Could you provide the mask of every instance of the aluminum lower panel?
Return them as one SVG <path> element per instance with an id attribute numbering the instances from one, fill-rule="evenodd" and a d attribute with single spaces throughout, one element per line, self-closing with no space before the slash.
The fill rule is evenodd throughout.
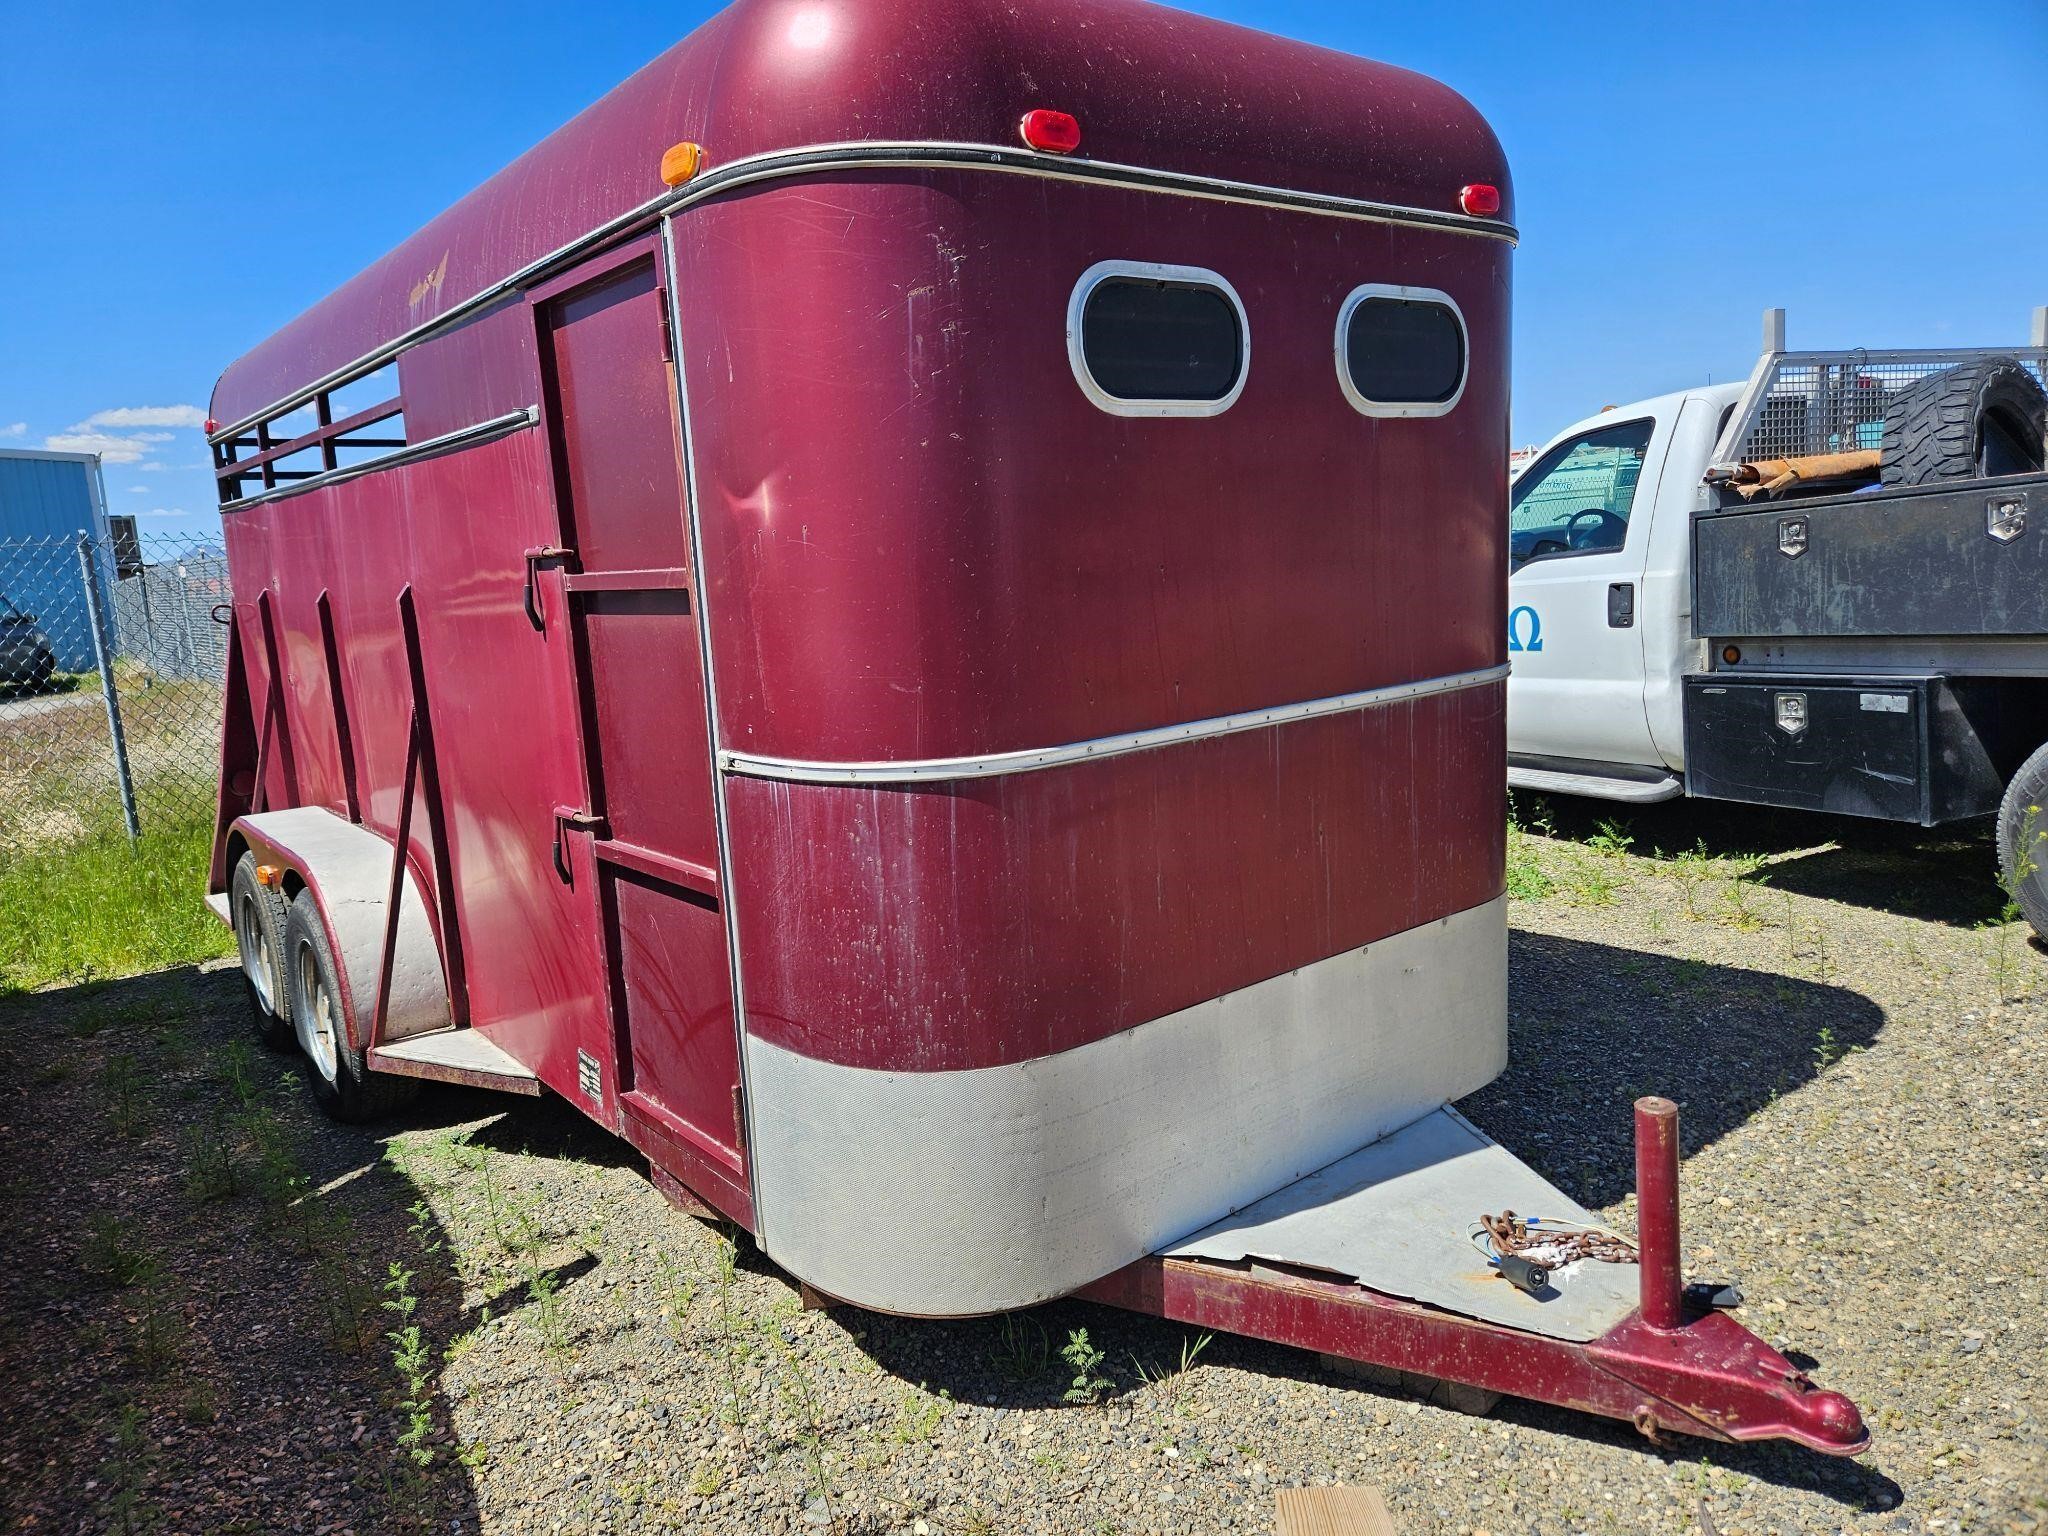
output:
<path id="1" fill-rule="evenodd" d="M 1499 899 L 1060 1053 L 996 1067 L 918 1073 L 865 1069 L 809 1058 L 754 1037 L 746 1043 L 759 1234 L 771 1258 L 827 1294 L 876 1309 L 923 1315 L 971 1315 L 1023 1306 L 1071 1291 L 1197 1230 L 1491 1080 L 1505 1064 L 1506 922 Z"/>

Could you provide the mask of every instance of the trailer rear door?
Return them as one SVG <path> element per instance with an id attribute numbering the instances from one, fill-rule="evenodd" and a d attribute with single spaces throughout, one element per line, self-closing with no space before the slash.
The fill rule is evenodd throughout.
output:
<path id="1" fill-rule="evenodd" d="M 653 1130 L 740 1175 L 736 1040 L 720 888 L 707 716 L 671 384 L 665 297 L 651 243 L 576 279 L 541 304 L 540 319 L 561 523 L 560 550 L 535 553 L 542 621 L 567 623 L 576 654 L 589 799 L 584 807 L 558 807 L 562 873 L 590 886 L 611 994 L 622 1131 Z"/>

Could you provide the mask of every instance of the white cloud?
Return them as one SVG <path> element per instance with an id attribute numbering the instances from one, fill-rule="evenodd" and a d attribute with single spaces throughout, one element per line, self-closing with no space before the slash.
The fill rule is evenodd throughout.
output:
<path id="1" fill-rule="evenodd" d="M 142 460 L 149 445 L 170 440 L 172 434 L 164 432 L 144 432 L 122 435 L 86 430 L 86 423 L 67 432 L 48 436 L 44 440 L 44 446 L 54 451 L 97 454 L 108 464 L 132 464 Z"/>
<path id="2" fill-rule="evenodd" d="M 186 515 L 183 508 L 170 508 L 156 507 L 138 515 L 146 517 L 182 517 Z"/>
<path id="3" fill-rule="evenodd" d="M 147 461 L 138 466 L 139 471 L 145 473 L 161 473 L 166 472 L 167 465 L 159 461 Z M 202 465 L 184 466 L 186 467 L 199 468 L 208 466 Z"/>
<path id="4" fill-rule="evenodd" d="M 146 485 L 134 485 L 127 488 L 128 494 L 141 494 L 145 495 L 149 493 L 150 487 Z"/>
<path id="5" fill-rule="evenodd" d="M 0 437 L 15 438 L 24 436 L 27 431 L 27 423 L 22 420 L 0 427 Z"/>
<path id="6" fill-rule="evenodd" d="M 197 406 L 182 404 L 165 406 L 147 406 L 115 408 L 96 412 L 77 428 L 127 428 L 150 427 L 201 428 L 206 420 L 205 411 Z"/>

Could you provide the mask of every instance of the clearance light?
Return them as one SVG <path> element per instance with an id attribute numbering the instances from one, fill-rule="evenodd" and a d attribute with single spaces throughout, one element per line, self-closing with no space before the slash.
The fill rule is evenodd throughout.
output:
<path id="1" fill-rule="evenodd" d="M 1740 663 L 1742 652 L 1738 646 L 1731 644 L 1724 646 L 1721 654 L 1723 662 L 1729 665 L 1734 665 Z"/>
<path id="2" fill-rule="evenodd" d="M 1047 153 L 1070 154 L 1078 150 L 1081 142 L 1081 130 L 1077 119 L 1069 113 L 1048 109 L 1035 109 L 1024 113 L 1019 125 L 1021 137 L 1028 147 Z"/>
<path id="3" fill-rule="evenodd" d="M 276 866 L 268 864 L 258 864 L 255 871 L 256 880 L 259 885 L 267 887 L 275 887 L 279 882 L 281 875 L 281 870 Z"/>
<path id="4" fill-rule="evenodd" d="M 1490 184 L 1467 184 L 1460 189 L 1459 198 L 1460 206 L 1466 214 L 1477 217 L 1490 217 L 1498 214 L 1502 205 L 1498 188 Z"/>
<path id="5" fill-rule="evenodd" d="M 703 152 L 700 144 L 684 140 L 671 146 L 661 155 L 660 176 L 664 184 L 671 187 L 683 186 L 697 175 L 702 165 Z"/>
<path id="6" fill-rule="evenodd" d="M 203 432 L 210 436 L 218 432 L 220 423 L 216 419 L 209 417 L 203 423 Z"/>

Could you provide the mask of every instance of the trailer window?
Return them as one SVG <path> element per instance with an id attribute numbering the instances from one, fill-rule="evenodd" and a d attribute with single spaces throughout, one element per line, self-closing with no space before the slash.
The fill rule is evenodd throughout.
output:
<path id="1" fill-rule="evenodd" d="M 1369 416 L 1403 417 L 1434 416 L 1450 412 L 1462 394 L 1468 367 L 1467 335 L 1461 313 L 1449 296 L 1439 290 L 1371 283 L 1353 291 L 1340 309 L 1336 333 L 1337 371 L 1347 398 L 1356 409 Z"/>
<path id="2" fill-rule="evenodd" d="M 1248 368 L 1249 337 L 1242 304 L 1232 286 L 1218 274 L 1204 269 L 1131 262 L 1103 262 L 1084 272 L 1070 300 L 1067 328 L 1070 363 L 1083 392 L 1104 411 L 1126 416 L 1215 415 L 1228 408 L 1242 391 Z"/>
<path id="3" fill-rule="evenodd" d="M 1553 447 L 1525 471 L 1512 486 L 1509 521 L 1511 562 L 1517 566 L 1533 559 L 1616 550 L 1625 543 L 1630 516 L 1654 422 L 1646 418 L 1603 426 Z"/>

